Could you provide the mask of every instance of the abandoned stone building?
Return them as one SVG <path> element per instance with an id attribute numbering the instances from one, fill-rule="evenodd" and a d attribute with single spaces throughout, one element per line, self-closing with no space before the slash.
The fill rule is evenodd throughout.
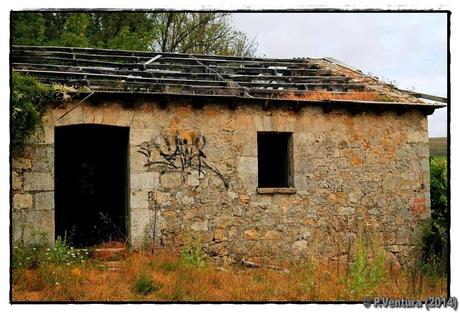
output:
<path id="1" fill-rule="evenodd" d="M 43 129 L 31 137 L 23 155 L 12 160 L 12 240 L 32 241 L 36 233 L 45 234 L 50 242 L 66 234 L 76 246 L 88 246 L 111 240 L 122 240 L 137 248 L 148 242 L 159 247 L 176 248 L 198 241 L 208 255 L 228 261 L 256 258 L 341 260 L 349 254 L 358 237 L 365 235 L 387 251 L 390 256 L 403 260 L 417 240 L 418 224 L 430 217 L 429 166 L 427 116 L 440 106 L 420 99 L 420 94 L 401 90 L 330 58 L 281 59 L 253 58 L 142 52 L 79 48 L 12 46 L 12 71 L 35 77 L 56 90 L 56 99 L 50 102 L 43 119 Z"/>

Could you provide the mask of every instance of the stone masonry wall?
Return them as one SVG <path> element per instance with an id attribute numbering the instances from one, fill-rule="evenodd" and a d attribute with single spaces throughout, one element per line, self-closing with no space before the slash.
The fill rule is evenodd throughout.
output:
<path id="1" fill-rule="evenodd" d="M 139 102 L 133 107 L 125 107 L 115 101 L 94 106 L 86 104 L 78 107 L 63 118 L 57 119 L 74 104 L 50 108 L 45 117 L 44 133 L 33 139 L 23 157 L 13 160 L 12 184 L 13 188 L 13 239 L 31 240 L 32 233 L 37 230 L 45 230 L 50 241 L 54 238 L 54 173 L 53 158 L 54 126 L 91 123 L 130 127 L 130 149 L 129 153 L 130 237 L 133 244 L 139 247 L 145 240 L 153 237 L 151 224 L 156 221 L 155 244 L 170 247 L 177 247 L 199 241 L 208 254 L 225 261 L 244 259 L 293 259 L 312 258 L 327 261 L 345 260 L 359 233 L 377 242 L 392 256 L 403 260 L 417 238 L 417 224 L 430 216 L 427 117 L 414 110 L 400 115 L 388 112 L 379 115 L 365 112 L 353 115 L 337 110 L 325 114 L 319 107 L 304 107 L 298 113 L 281 108 L 264 111 L 261 107 L 240 106 L 233 110 L 223 105 L 205 105 L 201 110 L 179 103 L 169 103 L 165 109 L 152 102 Z M 257 194 L 257 131 L 274 131 L 293 132 L 294 184 L 297 191 L 293 194 Z"/>

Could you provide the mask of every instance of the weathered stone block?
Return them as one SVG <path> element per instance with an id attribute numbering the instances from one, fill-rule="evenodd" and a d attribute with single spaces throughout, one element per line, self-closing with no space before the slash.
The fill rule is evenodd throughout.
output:
<path id="1" fill-rule="evenodd" d="M 51 174 L 50 173 L 32 172 L 28 172 L 24 173 L 24 190 L 27 191 L 47 191 L 54 190 L 54 180 Z"/>
<path id="2" fill-rule="evenodd" d="M 160 183 L 161 186 L 167 189 L 171 189 L 176 188 L 183 184 L 184 184 L 185 181 L 182 173 L 178 172 L 169 172 L 161 175 L 159 179 Z"/>
<path id="3" fill-rule="evenodd" d="M 13 208 L 16 209 L 20 209 L 31 208 L 32 206 L 32 195 L 27 193 L 28 194 L 23 194 L 16 193 L 13 197 Z"/>
<path id="4" fill-rule="evenodd" d="M 139 146 L 135 146 L 131 145 L 130 148 L 130 154 L 129 158 L 130 164 L 130 170 L 138 172 L 142 171 L 146 171 L 147 167 L 144 165 L 146 164 L 148 160 L 146 156 L 138 152 L 139 148 Z"/>
<path id="5" fill-rule="evenodd" d="M 35 148 L 35 153 L 33 157 L 32 164 L 32 170 L 36 172 L 50 172 L 54 171 L 54 146 L 50 145 L 40 145 Z"/>
<path id="6" fill-rule="evenodd" d="M 280 232 L 272 230 L 269 230 L 264 234 L 263 239 L 268 240 L 281 240 L 282 238 L 282 234 Z"/>
<path id="7" fill-rule="evenodd" d="M 34 194 L 34 209 L 37 210 L 54 210 L 55 206 L 54 199 L 54 192 L 38 192 Z"/>
<path id="8" fill-rule="evenodd" d="M 148 190 L 131 190 L 130 203 L 130 207 L 133 209 L 147 209 L 149 208 L 148 195 Z"/>
<path id="9" fill-rule="evenodd" d="M 156 203 L 160 205 L 162 207 L 167 207 L 171 205 L 171 197 L 170 193 L 157 191 L 155 193 L 155 199 Z"/>
<path id="10" fill-rule="evenodd" d="M 54 210 L 48 210 L 44 211 L 38 210 L 14 210 L 12 215 L 13 241 L 21 241 L 29 243 L 38 242 L 43 238 L 50 244 L 54 243 Z"/>
<path id="11" fill-rule="evenodd" d="M 339 207 L 338 210 L 338 214 L 343 215 L 351 215 L 355 213 L 355 208 L 351 207 Z"/>
<path id="12" fill-rule="evenodd" d="M 222 229 L 216 229 L 214 232 L 214 240 L 217 242 L 227 241 L 228 239 L 226 235 L 226 232 Z"/>
<path id="13" fill-rule="evenodd" d="M 31 169 L 32 167 L 32 162 L 30 159 L 22 158 L 13 158 L 12 161 L 12 168 L 15 169 Z"/>
<path id="14" fill-rule="evenodd" d="M 198 171 L 193 171 L 187 175 L 187 185 L 194 187 L 196 187 L 200 185 L 200 180 L 199 176 Z"/>
<path id="15" fill-rule="evenodd" d="M 145 238 L 151 234 L 150 215 L 150 211 L 147 209 L 130 209 L 130 224 L 131 228 L 130 230 L 131 234 L 131 238 L 132 244 L 136 247 L 140 247 L 145 240 L 149 238 Z"/>
<path id="16" fill-rule="evenodd" d="M 142 173 L 131 173 L 130 178 L 130 185 L 131 189 L 153 189 L 155 186 L 154 172 L 146 172 Z"/>
<path id="17" fill-rule="evenodd" d="M 12 174 L 12 186 L 13 190 L 20 190 L 23 186 L 23 184 L 22 175 L 19 174 L 15 171 L 13 171 Z"/>
<path id="18" fill-rule="evenodd" d="M 254 240 L 258 238 L 258 233 L 257 229 L 253 228 L 254 229 L 249 229 L 244 231 L 243 234 L 245 239 L 252 240 Z"/>
<path id="19" fill-rule="evenodd" d="M 232 216 L 228 215 L 223 215 L 215 218 L 215 222 L 216 228 L 220 229 L 218 228 L 224 229 L 234 225 L 235 221 L 235 220 Z"/>
<path id="20" fill-rule="evenodd" d="M 195 231 L 207 231 L 208 229 L 208 225 L 207 221 L 197 221 L 191 224 L 191 229 Z"/>
<path id="21" fill-rule="evenodd" d="M 178 193 L 176 196 L 177 201 L 181 204 L 185 206 L 189 206 L 195 203 L 195 201 L 194 197 L 186 195 L 183 195 Z"/>
<path id="22" fill-rule="evenodd" d="M 292 250 L 295 255 L 301 255 L 305 254 L 306 251 L 307 253 L 309 246 L 309 244 L 307 240 L 297 240 L 299 241 L 295 241 L 292 245 Z"/>

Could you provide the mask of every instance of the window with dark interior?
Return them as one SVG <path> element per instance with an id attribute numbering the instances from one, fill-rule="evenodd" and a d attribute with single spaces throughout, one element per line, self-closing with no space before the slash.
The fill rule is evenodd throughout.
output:
<path id="1" fill-rule="evenodd" d="M 275 188 L 292 187 L 293 185 L 292 160 L 292 133 L 284 132 L 258 132 L 257 136 L 258 154 L 258 188 Z"/>

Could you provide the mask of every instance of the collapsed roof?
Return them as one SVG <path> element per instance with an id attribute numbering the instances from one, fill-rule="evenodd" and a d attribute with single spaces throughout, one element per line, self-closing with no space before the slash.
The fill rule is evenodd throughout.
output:
<path id="1" fill-rule="evenodd" d="M 45 84 L 61 84 L 76 92 L 159 94 L 201 97 L 228 97 L 244 99 L 312 101 L 319 102 L 357 102 L 394 104 L 436 108 L 443 105 L 423 102 L 418 97 L 444 102 L 445 99 L 397 89 L 396 87 L 347 66 L 332 58 L 318 58 L 284 59 L 184 54 L 66 47 L 20 46 L 13 45 L 11 53 L 12 71 L 33 76 Z"/>

